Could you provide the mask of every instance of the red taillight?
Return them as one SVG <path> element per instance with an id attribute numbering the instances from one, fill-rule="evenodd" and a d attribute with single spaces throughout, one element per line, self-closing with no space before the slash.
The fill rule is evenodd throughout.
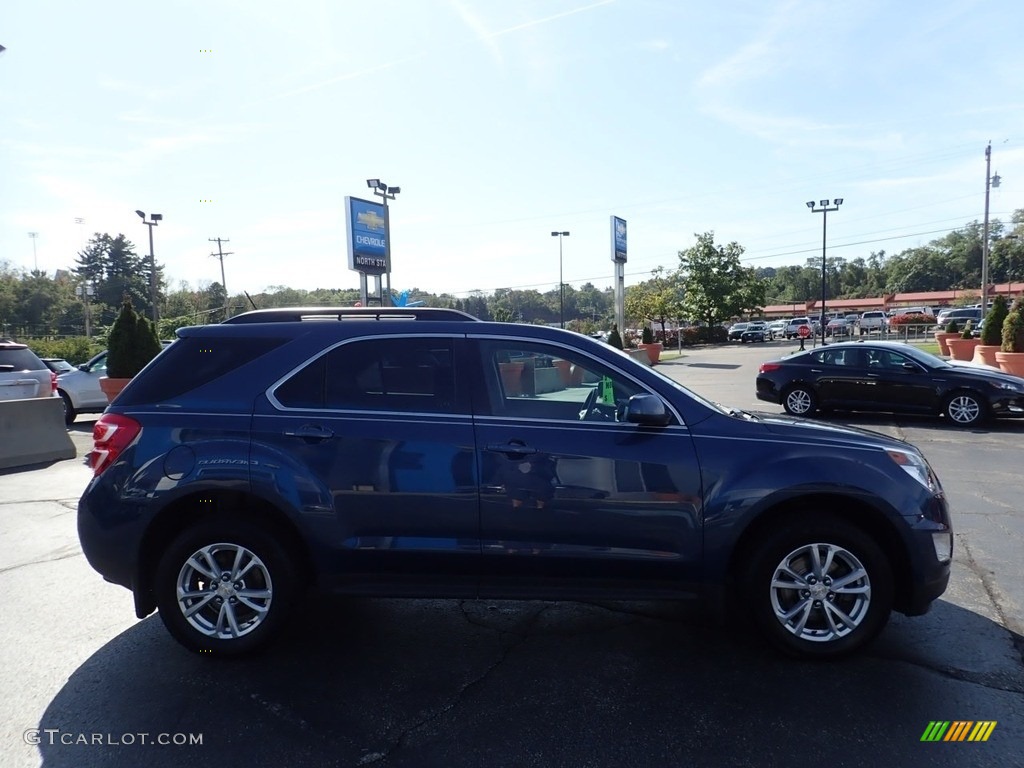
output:
<path id="1" fill-rule="evenodd" d="M 52 371 L 50 372 L 51 390 L 51 396 L 57 395 L 58 389 L 57 376 L 56 372 Z"/>
<path id="2" fill-rule="evenodd" d="M 141 430 L 141 425 L 134 419 L 118 414 L 103 414 L 94 426 L 93 433 L 94 446 L 89 458 L 94 472 L 94 476 L 98 476 L 110 466 L 127 446 L 134 440 Z"/>
<path id="3" fill-rule="evenodd" d="M 777 363 L 762 363 L 759 368 L 759 373 L 766 373 L 773 372 L 781 368 L 781 364 Z"/>

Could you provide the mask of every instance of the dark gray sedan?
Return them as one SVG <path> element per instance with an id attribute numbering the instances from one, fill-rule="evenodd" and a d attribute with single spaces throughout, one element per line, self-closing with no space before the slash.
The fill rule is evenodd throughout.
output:
<path id="1" fill-rule="evenodd" d="M 910 345 L 891 342 L 849 342 L 830 345 L 761 364 L 756 381 L 757 399 L 779 404 L 791 415 L 808 416 L 821 409 L 940 414 L 958 426 L 974 426 L 988 417 L 1024 417 L 1024 379 L 990 368 L 952 363 Z"/>

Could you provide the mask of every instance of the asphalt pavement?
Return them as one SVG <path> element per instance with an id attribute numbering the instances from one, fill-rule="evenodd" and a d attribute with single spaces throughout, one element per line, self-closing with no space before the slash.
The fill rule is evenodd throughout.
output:
<path id="1" fill-rule="evenodd" d="M 909 619 L 896 614 L 878 641 L 860 656 L 837 663 L 794 662 L 764 647 L 741 612 L 723 623 L 690 604 L 347 599 L 310 594 L 283 641 L 261 656 L 235 662 L 189 654 L 170 639 L 156 615 L 137 621 L 128 591 L 105 583 L 87 564 L 78 547 L 74 506 L 90 475 L 83 462 L 94 417 L 80 417 L 71 431 L 80 458 L 30 470 L 0 473 L 0 691 L 0 766 L 443 766 L 866 766 L 1024 766 L 1024 516 L 1019 465 L 1024 423 L 999 423 L 972 430 L 953 429 L 940 420 L 875 417 L 842 418 L 844 422 L 902 437 L 920 446 L 937 471 L 951 501 L 957 531 L 952 583 L 928 616 Z M 732 406 L 779 412 L 753 396 L 758 363 L 797 348 L 795 342 L 699 348 L 659 369 L 707 397 Z M 934 721 L 996 722 L 986 742 L 922 742 Z"/>

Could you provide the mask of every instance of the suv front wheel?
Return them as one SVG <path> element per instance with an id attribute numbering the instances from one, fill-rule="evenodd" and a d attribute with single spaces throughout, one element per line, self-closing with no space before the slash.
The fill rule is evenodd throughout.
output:
<path id="1" fill-rule="evenodd" d="M 892 571 L 882 549 L 861 530 L 836 517 L 804 515 L 792 520 L 767 536 L 753 553 L 745 578 L 746 603 L 751 606 L 757 622 L 775 646 L 790 654 L 825 659 L 847 655 L 871 641 L 884 627 L 892 609 L 894 589 Z"/>
<path id="2" fill-rule="evenodd" d="M 266 531 L 248 522 L 234 518 L 217 518 L 202 521 L 181 533 L 168 547 L 157 568 L 155 587 L 160 616 L 171 635 L 190 651 L 232 656 L 248 653 L 267 643 L 282 624 L 296 597 L 297 584 L 296 569 L 288 552 Z"/>

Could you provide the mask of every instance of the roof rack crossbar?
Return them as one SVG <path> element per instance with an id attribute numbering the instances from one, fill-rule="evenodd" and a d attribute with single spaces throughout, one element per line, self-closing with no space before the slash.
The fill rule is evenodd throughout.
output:
<path id="1" fill-rule="evenodd" d="M 336 321 L 357 319 L 388 320 L 452 321 L 478 321 L 475 317 L 459 310 L 442 308 L 360 307 L 321 307 L 313 306 L 263 309 L 242 313 L 223 322 L 231 324 L 318 321 Z"/>

